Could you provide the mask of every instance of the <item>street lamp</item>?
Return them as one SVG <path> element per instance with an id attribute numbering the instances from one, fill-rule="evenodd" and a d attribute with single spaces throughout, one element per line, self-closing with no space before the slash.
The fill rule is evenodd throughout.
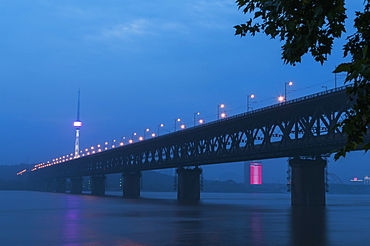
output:
<path id="1" fill-rule="evenodd" d="M 194 127 L 196 124 L 196 116 L 201 114 L 199 113 L 201 112 L 198 112 L 194 113 Z"/>
<path id="2" fill-rule="evenodd" d="M 182 121 L 180 120 L 182 119 L 179 118 L 175 119 L 174 124 L 174 133 L 176 130 L 177 121 L 178 122 Z"/>
<path id="3" fill-rule="evenodd" d="M 124 145 L 124 141 L 126 138 L 127 137 L 122 137 L 121 139 L 120 146 L 123 146 Z"/>
<path id="4" fill-rule="evenodd" d="M 256 96 L 253 94 L 249 95 L 247 95 L 247 112 L 249 112 L 249 110 L 251 107 L 249 105 L 250 101 L 250 97 L 252 99 Z"/>
<path id="5" fill-rule="evenodd" d="M 204 120 L 203 119 L 199 119 L 198 123 L 201 124 L 205 123 L 204 122 Z"/>
<path id="6" fill-rule="evenodd" d="M 183 124 L 181 124 L 180 127 L 181 129 L 185 129 L 187 127 Z"/>
<path id="7" fill-rule="evenodd" d="M 165 126 L 163 125 L 165 124 L 162 124 L 158 125 L 158 131 L 157 135 L 159 136 L 160 132 L 160 128 Z"/>
<path id="8" fill-rule="evenodd" d="M 280 103 L 284 101 L 286 99 L 282 96 L 280 96 L 279 95 L 278 100 Z"/>
<path id="9" fill-rule="evenodd" d="M 218 119 L 220 119 L 220 115 L 223 119 L 224 117 L 223 118 L 220 114 L 220 109 L 224 109 L 225 107 L 225 105 L 224 104 L 220 104 L 219 106 L 218 104 Z M 223 111 L 221 114 L 225 115 L 226 117 L 226 115 Z"/>
<path id="10" fill-rule="evenodd" d="M 144 137 L 143 138 L 145 139 L 146 132 L 149 132 L 151 130 L 148 128 L 147 127 L 144 131 L 144 136 L 143 134 Z"/>
<path id="11" fill-rule="evenodd" d="M 292 86 L 293 84 L 293 82 L 285 82 L 285 93 L 284 98 L 285 96 L 285 103 L 287 100 L 287 85 Z"/>
<path id="12" fill-rule="evenodd" d="M 129 143 L 133 143 L 134 141 L 134 136 L 138 135 L 136 134 L 138 133 L 134 133 L 133 132 L 132 137 L 129 141 Z"/>

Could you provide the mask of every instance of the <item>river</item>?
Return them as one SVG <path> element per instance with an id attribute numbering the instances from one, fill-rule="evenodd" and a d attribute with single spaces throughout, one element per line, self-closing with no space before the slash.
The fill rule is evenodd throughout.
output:
<path id="1" fill-rule="evenodd" d="M 176 193 L 142 192 L 142 199 L 122 199 L 117 192 L 111 192 L 105 197 L 25 191 L 0 191 L 1 222 L 0 241 L 1 246 L 16 246 L 20 245 L 51 246 L 64 245 L 73 246 L 126 245 L 130 246 L 171 245 L 244 245 L 268 246 L 281 245 L 287 246 L 316 245 L 330 246 L 345 245 L 370 245 L 370 195 L 353 195 L 327 194 L 327 207 L 290 207 L 290 194 L 205 193 L 201 193 L 201 202 L 194 204 L 179 203 L 176 199 Z"/>

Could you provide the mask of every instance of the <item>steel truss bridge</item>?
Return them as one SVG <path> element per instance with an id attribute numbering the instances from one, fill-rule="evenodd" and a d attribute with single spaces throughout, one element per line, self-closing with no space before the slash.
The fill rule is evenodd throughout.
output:
<path id="1" fill-rule="evenodd" d="M 256 110 L 160 136 L 65 162 L 38 169 L 29 174 L 36 175 L 47 176 L 55 178 L 68 178 L 119 173 L 127 173 L 148 170 L 202 165 L 274 158 L 302 156 L 316 156 L 330 153 L 344 144 L 345 138 L 341 128 L 333 128 L 345 118 L 346 111 L 350 108 L 351 104 L 347 101 L 346 88 L 340 87 Z"/>

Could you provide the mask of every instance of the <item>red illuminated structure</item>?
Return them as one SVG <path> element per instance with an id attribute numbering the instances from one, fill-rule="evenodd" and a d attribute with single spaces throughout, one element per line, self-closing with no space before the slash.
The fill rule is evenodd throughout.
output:
<path id="1" fill-rule="evenodd" d="M 262 183 L 262 163 L 250 163 L 250 168 L 249 166 L 250 172 L 250 184 L 253 185 L 261 185 Z"/>

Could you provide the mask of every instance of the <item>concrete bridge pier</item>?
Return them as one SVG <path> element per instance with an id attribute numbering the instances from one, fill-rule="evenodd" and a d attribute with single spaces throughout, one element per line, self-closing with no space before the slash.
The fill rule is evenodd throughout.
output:
<path id="1" fill-rule="evenodd" d="M 30 190 L 38 191 L 53 192 L 54 188 L 54 184 L 53 180 L 41 180 L 37 181 L 29 182 L 27 184 L 27 188 Z"/>
<path id="2" fill-rule="evenodd" d="M 177 169 L 176 171 L 178 175 L 178 188 L 177 199 L 180 200 L 199 200 L 200 198 L 200 176 L 202 172 L 202 169 L 197 166 L 193 169 L 186 169 L 182 167 Z"/>
<path id="3" fill-rule="evenodd" d="M 141 184 L 140 186 L 141 177 L 142 175 L 140 171 L 136 171 L 134 172 L 130 172 L 124 173 L 122 174 L 123 180 L 123 197 L 128 198 L 139 198 L 140 196 L 140 192 Z"/>
<path id="4" fill-rule="evenodd" d="M 52 180 L 48 180 L 44 182 L 44 187 L 43 191 L 49 192 L 53 192 L 54 186 L 54 182 Z"/>
<path id="5" fill-rule="evenodd" d="M 326 206 L 325 172 L 325 168 L 328 162 L 320 157 L 316 157 L 316 159 L 304 159 L 296 158 L 289 160 L 289 164 L 291 168 L 292 181 L 291 186 L 291 206 Z"/>
<path id="6" fill-rule="evenodd" d="M 105 193 L 105 186 L 106 176 L 104 175 L 93 175 L 95 176 L 91 176 L 91 194 L 94 195 L 104 195 Z"/>
<path id="7" fill-rule="evenodd" d="M 59 178 L 55 180 L 55 192 L 60 193 L 65 193 L 66 191 L 66 178 Z"/>
<path id="8" fill-rule="evenodd" d="M 71 183 L 71 194 L 82 194 L 83 184 L 83 178 L 81 177 L 74 177 L 70 179 Z"/>

